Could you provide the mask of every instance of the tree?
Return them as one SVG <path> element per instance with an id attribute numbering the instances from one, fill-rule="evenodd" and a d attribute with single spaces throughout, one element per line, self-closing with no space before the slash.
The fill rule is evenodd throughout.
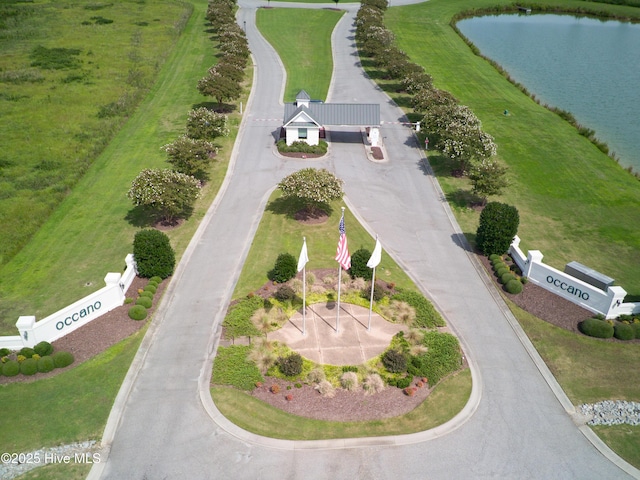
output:
<path id="1" fill-rule="evenodd" d="M 488 256 L 495 253 L 501 255 L 507 252 L 511 243 L 517 232 L 519 221 L 519 215 L 516 208 L 506 204 L 495 202 L 489 202 L 482 211 L 478 228 L 476 234 L 476 244 L 479 250 L 484 254 Z"/>
<path id="2" fill-rule="evenodd" d="M 360 248 L 354 252 L 351 256 L 351 267 L 349 270 L 350 277 L 354 279 L 358 277 L 362 278 L 366 280 L 372 280 L 373 270 L 367 266 L 367 262 L 368 262 L 371 256 L 371 252 L 364 248 Z"/>
<path id="3" fill-rule="evenodd" d="M 200 139 L 194 139 L 184 135 L 178 138 L 171 144 L 167 144 L 163 148 L 167 153 L 168 157 L 168 161 L 178 172 L 195 177 L 200 180 L 208 180 L 208 168 L 212 160 L 212 156 L 217 152 L 217 148 L 211 142 Z"/>
<path id="4" fill-rule="evenodd" d="M 190 111 L 188 115 L 187 124 L 187 136 L 193 139 L 202 139 L 210 141 L 221 136 L 227 136 L 229 132 L 227 125 L 227 115 L 217 113 L 204 107 L 200 107 Z"/>
<path id="5" fill-rule="evenodd" d="M 215 98 L 220 105 L 226 100 L 232 100 L 238 97 L 243 92 L 239 82 L 229 77 L 218 74 L 209 72 L 209 74 L 198 82 L 198 91 L 203 95 Z"/>
<path id="6" fill-rule="evenodd" d="M 136 206 L 142 206 L 148 209 L 161 220 L 171 223 L 177 218 L 187 217 L 191 213 L 193 205 L 200 192 L 200 183 L 196 178 L 168 169 L 145 169 L 135 178 L 127 195 Z"/>
<path id="7" fill-rule="evenodd" d="M 478 161 L 472 161 L 470 165 L 468 175 L 472 185 L 472 192 L 482 198 L 482 204 L 485 205 L 488 197 L 494 195 L 500 195 L 508 185 L 506 177 L 507 167 L 503 166 L 494 158 L 484 158 Z"/>
<path id="8" fill-rule="evenodd" d="M 281 190 L 284 198 L 289 198 L 293 197 L 299 199 L 309 211 L 314 212 L 318 210 L 325 211 L 329 210 L 328 203 L 333 200 L 341 198 L 344 194 L 342 187 L 343 181 L 325 169 L 306 168 L 293 173 L 282 180 L 278 186 Z"/>

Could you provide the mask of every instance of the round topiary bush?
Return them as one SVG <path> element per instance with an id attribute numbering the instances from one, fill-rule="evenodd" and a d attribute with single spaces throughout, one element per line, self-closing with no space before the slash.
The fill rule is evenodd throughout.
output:
<path id="1" fill-rule="evenodd" d="M 23 347 L 18 353 L 18 355 L 21 355 L 27 358 L 30 358 L 36 353 L 34 349 L 29 347 Z"/>
<path id="2" fill-rule="evenodd" d="M 32 358 L 26 358 L 20 365 L 20 372 L 24 375 L 29 376 L 33 375 L 38 372 L 38 361 Z"/>
<path id="3" fill-rule="evenodd" d="M 488 257 L 490 261 L 493 261 L 497 259 L 501 259 L 500 255 L 494 253 L 494 254 L 489 255 L 489 257 Z"/>
<path id="4" fill-rule="evenodd" d="M 139 293 L 139 297 L 146 297 L 152 299 L 153 299 L 154 295 L 154 293 L 149 290 L 142 291 L 144 292 Z"/>
<path id="5" fill-rule="evenodd" d="M 44 356 L 37 360 L 39 361 L 38 362 L 37 366 L 39 372 L 44 373 L 51 371 L 55 369 L 54 359 L 50 356 Z"/>
<path id="6" fill-rule="evenodd" d="M 631 326 L 634 332 L 634 335 L 636 339 L 640 339 L 640 323 L 632 323 Z"/>
<path id="7" fill-rule="evenodd" d="M 511 272 L 506 272 L 500 276 L 500 282 L 504 285 L 505 285 L 510 281 L 516 278 L 515 277 Z"/>
<path id="8" fill-rule="evenodd" d="M 43 341 L 35 345 L 34 349 L 36 353 L 42 357 L 50 355 L 53 351 L 53 347 L 49 342 Z"/>
<path id="9" fill-rule="evenodd" d="M 301 355 L 294 353 L 286 357 L 280 357 L 278 360 L 278 366 L 280 370 L 284 375 L 289 376 L 294 376 L 298 375 L 302 372 L 303 366 L 303 361 Z"/>
<path id="10" fill-rule="evenodd" d="M 390 349 L 385 352 L 382 357 L 382 362 L 385 367 L 389 372 L 394 373 L 404 373 L 407 369 L 407 358 L 401 351 Z"/>
<path id="11" fill-rule="evenodd" d="M 506 266 L 501 266 L 497 268 L 496 267 L 495 274 L 497 278 L 501 278 L 505 273 L 510 273 L 510 271 Z"/>
<path id="12" fill-rule="evenodd" d="M 278 256 L 273 269 L 268 272 L 268 278 L 273 281 L 279 283 L 285 283 L 296 275 L 297 271 L 297 261 L 290 253 L 283 253 Z"/>
<path id="13" fill-rule="evenodd" d="M 3 357 L 8 355 L 11 354 L 11 350 L 7 348 L 0 348 L 0 357 Z"/>
<path id="14" fill-rule="evenodd" d="M 503 265 L 504 266 L 506 266 L 505 262 L 500 258 L 502 257 L 497 256 L 497 258 L 494 258 L 491 262 L 494 267 L 495 268 L 496 268 Z"/>
<path id="15" fill-rule="evenodd" d="M 144 287 L 143 291 L 150 292 L 154 294 L 156 293 L 157 289 L 158 288 L 151 284 L 149 284 Z"/>
<path id="16" fill-rule="evenodd" d="M 620 340 L 631 340 L 635 338 L 635 334 L 634 329 L 631 325 L 623 323 L 619 323 L 614 326 L 614 337 Z"/>
<path id="17" fill-rule="evenodd" d="M 140 305 L 146 308 L 147 309 L 151 308 L 152 304 L 152 299 L 143 295 L 136 300 L 136 305 Z"/>
<path id="18" fill-rule="evenodd" d="M 372 275 L 373 269 L 366 266 L 371 256 L 371 252 L 368 249 L 360 248 L 354 252 L 351 256 L 351 265 L 349 272 L 351 278 L 363 278 L 366 280 L 372 280 Z"/>
<path id="19" fill-rule="evenodd" d="M 148 313 L 146 308 L 142 305 L 135 305 L 129 309 L 128 314 L 131 319 L 136 320 L 138 321 L 143 320 L 146 318 Z"/>
<path id="20" fill-rule="evenodd" d="M 297 296 L 293 288 L 288 285 L 282 285 L 274 292 L 273 297 L 282 302 L 291 301 Z"/>
<path id="21" fill-rule="evenodd" d="M 52 357 L 56 368 L 63 368 L 70 365 L 74 362 L 74 357 L 70 352 L 64 351 L 58 351 L 53 354 Z"/>
<path id="22" fill-rule="evenodd" d="M 149 279 L 150 282 L 156 282 L 154 283 L 159 284 L 164 280 L 161 277 L 157 276 L 154 276 Z"/>
<path id="23" fill-rule="evenodd" d="M 20 371 L 20 365 L 17 361 L 13 360 L 8 360 L 2 367 L 2 373 L 4 376 L 11 377 L 18 375 Z"/>
<path id="24" fill-rule="evenodd" d="M 175 254 L 167 235 L 157 230 L 151 229 L 146 229 L 138 232 L 135 236 L 133 246 L 133 254 L 136 262 L 138 273 L 143 278 L 159 277 L 163 279 L 171 275 L 175 266 Z"/>
<path id="25" fill-rule="evenodd" d="M 523 289 L 523 285 L 522 284 L 518 279 L 514 278 L 514 279 L 508 281 L 505 285 L 505 289 L 508 293 L 513 294 L 517 294 L 521 293 Z"/>
<path id="26" fill-rule="evenodd" d="M 580 322 L 579 327 L 580 331 L 586 335 L 598 338 L 609 338 L 613 337 L 614 331 L 613 326 L 606 321 L 594 318 L 590 318 Z"/>

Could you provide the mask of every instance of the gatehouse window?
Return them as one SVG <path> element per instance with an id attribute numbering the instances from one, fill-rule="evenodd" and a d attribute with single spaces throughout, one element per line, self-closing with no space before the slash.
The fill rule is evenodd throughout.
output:
<path id="1" fill-rule="evenodd" d="M 307 139 L 308 137 L 307 128 L 299 128 L 298 131 L 298 138 L 301 139 Z"/>

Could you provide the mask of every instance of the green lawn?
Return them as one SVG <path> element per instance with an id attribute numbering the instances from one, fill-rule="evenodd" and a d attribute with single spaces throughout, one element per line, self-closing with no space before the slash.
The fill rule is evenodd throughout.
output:
<path id="1" fill-rule="evenodd" d="M 0 270 L 0 331 L 5 334 L 16 334 L 15 323 L 19 315 L 35 315 L 40 319 L 104 286 L 103 278 L 108 271 L 122 272 L 126 254 L 131 252 L 134 232 L 149 225 L 136 215 L 131 201 L 125 196 L 132 180 L 143 168 L 169 167 L 161 147 L 184 132 L 188 111 L 205 100 L 196 89 L 197 82 L 214 62 L 214 46 L 205 31 L 204 17 L 207 1 L 195 2 L 195 10 L 176 46 L 170 51 L 165 68 L 161 69 L 148 96 L 49 219 L 21 252 Z M 226 166 L 240 118 L 236 112 L 230 119 L 232 135 L 218 142 L 223 147 L 212 169 L 211 180 L 205 189 L 193 216 L 179 228 L 167 232 L 179 256 L 186 246 L 216 193 L 226 170 Z"/>
<path id="2" fill-rule="evenodd" d="M 285 103 L 295 100 L 296 93 L 303 89 L 310 95 L 312 99 L 326 100 L 333 68 L 331 48 L 331 34 L 335 25 L 345 12 L 332 10 L 259 9 L 256 18 L 258 28 L 267 40 L 278 52 L 287 72 L 287 79 L 284 97 Z"/>
<path id="3" fill-rule="evenodd" d="M 422 4 L 389 9 L 385 18 L 386 25 L 396 34 L 398 46 L 432 75 L 437 86 L 449 91 L 470 107 L 481 120 L 486 131 L 495 137 L 500 159 L 508 165 L 511 185 L 504 196 L 495 199 L 517 206 L 520 213 L 520 227 L 518 233 L 524 250 L 533 249 L 542 251 L 546 262 L 561 270 L 568 261 L 576 260 L 612 277 L 631 294 L 640 297 L 640 203 L 640 183 L 600 151 L 566 122 L 536 103 L 511 84 L 487 62 L 474 54 L 449 25 L 451 17 L 459 11 L 487 6 L 512 4 L 505 0 L 431 0 Z M 460 199 L 468 185 L 447 175 L 447 169 L 441 168 L 438 179 L 450 199 Z M 479 214 L 453 202 L 455 210 L 464 232 L 473 240 Z M 542 3 L 574 7 L 602 9 L 633 13 L 640 18 L 640 9 L 572 1 L 560 2 L 548 0 Z M 436 156 L 430 158 L 436 165 L 444 161 Z M 510 116 L 502 115 L 505 109 L 509 110 Z"/>
<path id="4" fill-rule="evenodd" d="M 245 430 L 268 437 L 293 440 L 312 440 L 342 438 L 356 438 L 363 437 L 407 434 L 428 430 L 444 423 L 460 412 L 466 403 L 471 392 L 471 372 L 467 369 L 448 378 L 440 383 L 428 398 L 417 408 L 403 416 L 367 422 L 334 422 L 315 420 L 288 414 L 235 389 L 220 387 L 211 388 L 212 396 L 220 411 L 230 420 Z"/>

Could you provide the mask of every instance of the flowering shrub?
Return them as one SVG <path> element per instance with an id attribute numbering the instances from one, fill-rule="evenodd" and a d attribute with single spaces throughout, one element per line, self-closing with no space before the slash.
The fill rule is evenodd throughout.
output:
<path id="1" fill-rule="evenodd" d="M 229 132 L 226 115 L 215 112 L 204 107 L 200 107 L 189 112 L 187 122 L 187 136 L 193 139 L 197 139 L 212 140 L 221 136 L 227 136 Z"/>
<path id="2" fill-rule="evenodd" d="M 300 199 L 308 208 L 324 208 L 330 201 L 342 198 L 343 194 L 343 181 L 325 169 L 306 168 L 293 173 L 282 180 L 278 185 L 281 190 L 284 198 L 293 197 Z"/>
<path id="3" fill-rule="evenodd" d="M 211 162 L 211 158 L 213 154 L 217 153 L 217 147 L 212 143 L 206 140 L 200 139 L 194 139 L 184 135 L 179 137 L 173 143 L 165 145 L 162 147 L 167 153 L 168 157 L 168 161 L 177 171 L 186 175 L 190 175 L 200 180 L 207 180 L 207 170 Z"/>

